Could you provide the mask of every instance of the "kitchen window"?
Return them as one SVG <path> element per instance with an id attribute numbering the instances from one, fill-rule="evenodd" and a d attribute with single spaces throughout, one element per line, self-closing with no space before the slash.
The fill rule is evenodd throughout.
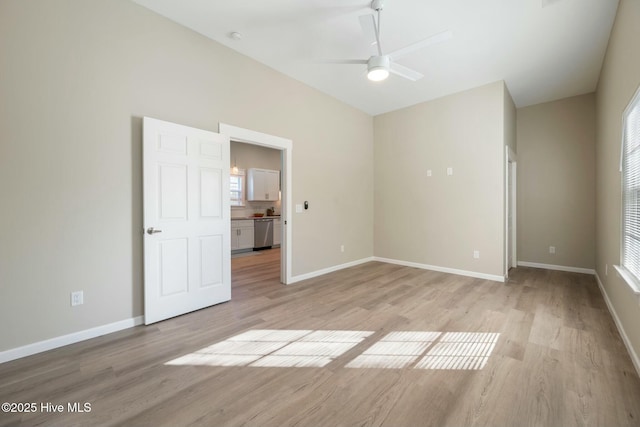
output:
<path id="1" fill-rule="evenodd" d="M 615 266 L 620 274 L 636 294 L 640 296 L 640 89 L 639 89 L 624 112 L 622 135 L 622 157 L 621 161 L 622 183 L 622 243 L 621 266 Z"/>
<path id="2" fill-rule="evenodd" d="M 237 173 L 231 173 L 230 178 L 230 206 L 245 206 L 245 169 L 238 169 Z"/>

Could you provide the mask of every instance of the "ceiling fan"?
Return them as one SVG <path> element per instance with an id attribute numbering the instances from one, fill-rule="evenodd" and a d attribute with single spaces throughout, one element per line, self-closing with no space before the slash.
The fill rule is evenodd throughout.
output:
<path id="1" fill-rule="evenodd" d="M 373 55 L 369 59 L 357 60 L 359 59 L 336 61 L 333 63 L 348 64 L 367 64 L 367 76 L 369 80 L 376 81 L 380 81 L 384 80 L 392 73 L 413 81 L 416 81 L 424 77 L 423 74 L 397 63 L 396 59 L 427 46 L 442 42 L 452 37 L 451 31 L 445 31 L 432 36 L 387 54 L 383 54 L 382 47 L 380 41 L 380 22 L 381 12 L 384 7 L 384 0 L 372 0 L 371 7 L 377 14 L 377 21 L 373 14 L 364 15 L 359 17 L 361 27 L 369 42 L 377 47 L 377 55 Z"/>

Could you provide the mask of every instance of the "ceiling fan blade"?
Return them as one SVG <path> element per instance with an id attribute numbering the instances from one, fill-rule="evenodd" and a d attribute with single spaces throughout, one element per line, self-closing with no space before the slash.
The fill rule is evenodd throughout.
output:
<path id="1" fill-rule="evenodd" d="M 333 60 L 329 59 L 330 60 L 324 60 L 318 61 L 316 62 L 327 64 L 368 64 L 368 60 L 350 59 L 337 60 Z"/>
<path id="2" fill-rule="evenodd" d="M 375 19 L 374 15 L 368 14 L 370 15 L 363 15 L 359 17 L 360 24 L 367 43 L 375 47 L 375 49 L 378 53 L 378 55 L 382 55 L 381 50 Z"/>
<path id="3" fill-rule="evenodd" d="M 403 56 L 415 51 L 431 45 L 443 42 L 451 38 L 454 34 L 449 30 L 439 33 L 420 41 L 397 50 L 387 55 L 392 59 L 396 59 Z"/>
<path id="4" fill-rule="evenodd" d="M 394 74 L 398 75 L 412 81 L 416 81 L 424 77 L 424 75 L 416 71 L 396 63 L 391 63 L 390 66 L 389 71 Z"/>

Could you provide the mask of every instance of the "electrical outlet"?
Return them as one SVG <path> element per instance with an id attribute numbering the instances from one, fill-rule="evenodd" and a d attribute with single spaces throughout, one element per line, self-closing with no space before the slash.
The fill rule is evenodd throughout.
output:
<path id="1" fill-rule="evenodd" d="M 71 306 L 73 306 L 82 305 L 84 301 L 83 300 L 83 291 L 74 291 L 76 292 L 71 292 Z"/>
<path id="2" fill-rule="evenodd" d="M 555 254 L 556 252 L 556 247 L 554 246 L 549 246 L 549 253 L 551 254 Z"/>
<path id="3" fill-rule="evenodd" d="M 448 167 L 447 170 L 447 174 L 448 176 L 452 176 L 453 174 L 453 169 L 452 167 Z"/>
<path id="4" fill-rule="evenodd" d="M 480 257 L 480 252 L 478 250 L 474 250 L 473 253 L 474 260 L 475 259 L 479 259 Z"/>
<path id="5" fill-rule="evenodd" d="M 344 253 L 345 249 L 344 245 L 341 245 L 340 247 L 340 251 Z"/>
<path id="6" fill-rule="evenodd" d="M 432 170 L 428 169 L 430 170 L 427 170 L 427 177 L 431 177 L 432 175 Z"/>

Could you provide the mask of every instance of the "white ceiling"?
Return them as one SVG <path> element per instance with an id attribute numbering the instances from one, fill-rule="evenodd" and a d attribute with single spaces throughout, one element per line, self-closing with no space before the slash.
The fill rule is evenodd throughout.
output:
<path id="1" fill-rule="evenodd" d="M 137 3 L 302 82 L 372 115 L 376 115 L 500 80 L 505 80 L 517 107 L 521 107 L 594 91 L 596 86 L 619 0 L 386 0 L 381 23 L 381 45 L 387 53 L 446 30 L 451 30 L 454 36 L 445 42 L 422 49 L 398 60 L 399 64 L 415 69 L 426 76 L 415 83 L 392 74 L 385 82 L 373 83 L 366 79 L 366 66 L 322 63 L 327 60 L 346 59 L 367 59 L 372 52 L 362 33 L 358 16 L 373 13 L 367 0 L 133 0 Z M 229 35 L 234 31 L 242 33 L 242 40 L 234 40 Z"/>

